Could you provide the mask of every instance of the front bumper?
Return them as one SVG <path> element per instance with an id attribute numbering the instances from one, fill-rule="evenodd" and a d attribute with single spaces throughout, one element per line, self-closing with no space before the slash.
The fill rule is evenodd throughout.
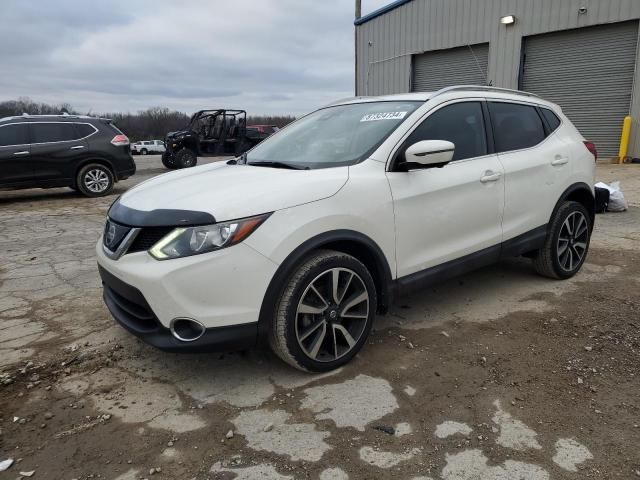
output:
<path id="1" fill-rule="evenodd" d="M 191 342 L 180 341 L 171 334 L 170 329 L 162 326 L 139 290 L 123 282 L 100 266 L 98 266 L 103 285 L 103 298 L 106 305 L 112 315 L 119 324 L 131 333 L 151 345 L 164 351 L 192 353 L 218 351 L 234 351 L 251 348 L 257 343 L 257 322 L 253 323 L 231 326 L 212 328 L 208 328 L 200 338 Z"/>
<path id="2" fill-rule="evenodd" d="M 103 298 L 109 310 L 118 323 L 130 332 L 157 348 L 172 351 L 225 351 L 249 348 L 255 345 L 257 337 L 257 321 L 267 287 L 278 266 L 248 246 L 241 244 L 211 253 L 178 259 L 158 261 L 145 252 L 127 254 L 115 261 L 105 256 L 101 239 L 96 247 L 99 270 L 103 285 Z M 185 343 L 172 336 L 169 327 L 174 318 L 190 318 L 202 323 L 206 329 L 205 334 L 196 341 Z"/>

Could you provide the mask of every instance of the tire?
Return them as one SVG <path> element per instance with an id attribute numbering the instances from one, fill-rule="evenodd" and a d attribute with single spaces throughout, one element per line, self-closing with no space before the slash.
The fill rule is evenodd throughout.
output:
<path id="1" fill-rule="evenodd" d="M 537 273 L 548 278 L 561 279 L 567 279 L 572 277 L 580 270 L 587 256 L 592 228 L 592 222 L 588 210 L 581 204 L 574 201 L 568 201 L 561 204 L 553 218 L 543 247 L 539 249 L 533 259 L 533 263 Z"/>
<path id="2" fill-rule="evenodd" d="M 175 158 L 165 153 L 163 153 L 161 159 L 164 166 L 168 169 L 174 169 L 178 168 L 175 162 Z"/>
<path id="3" fill-rule="evenodd" d="M 114 175 L 108 167 L 100 164 L 90 164 L 81 168 L 76 177 L 76 185 L 79 192 L 88 197 L 99 197 L 108 194 L 112 189 L 114 185 Z"/>
<path id="4" fill-rule="evenodd" d="M 147 155 L 148 153 L 147 149 L 141 149 L 140 154 L 143 155 Z"/>
<path id="5" fill-rule="evenodd" d="M 197 157 L 193 151 L 187 148 L 183 148 L 177 152 L 174 156 L 174 161 L 177 168 L 189 168 L 195 166 L 197 163 Z"/>
<path id="6" fill-rule="evenodd" d="M 359 260 L 345 253 L 328 250 L 320 250 L 310 255 L 294 272 L 284 286 L 276 305 L 274 319 L 269 336 L 271 348 L 283 361 L 300 370 L 311 372 L 326 372 L 337 368 L 349 362 L 360 350 L 366 341 L 374 319 L 377 303 L 375 284 L 369 271 Z M 338 287 L 334 295 L 333 286 L 336 276 Z"/>

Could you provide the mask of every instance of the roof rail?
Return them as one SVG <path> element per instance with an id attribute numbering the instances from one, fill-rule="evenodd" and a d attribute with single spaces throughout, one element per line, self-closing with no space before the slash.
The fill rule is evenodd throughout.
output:
<path id="1" fill-rule="evenodd" d="M 447 93 L 454 91 L 480 91 L 508 93 L 510 94 L 531 97 L 540 98 L 538 95 L 531 93 L 518 90 L 503 88 L 488 86 L 464 85 L 458 86 L 452 86 L 443 88 L 435 92 L 434 93 L 431 98 Z"/>

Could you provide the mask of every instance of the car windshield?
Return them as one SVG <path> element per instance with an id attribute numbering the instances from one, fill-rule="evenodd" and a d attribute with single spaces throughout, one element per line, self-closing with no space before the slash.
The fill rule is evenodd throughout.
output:
<path id="1" fill-rule="evenodd" d="M 288 166 L 301 169 L 334 167 L 354 164 L 367 158 L 422 102 L 409 101 L 397 102 L 375 102 L 333 106 L 313 112 L 266 139 L 247 154 L 247 163 L 260 165 L 281 167 Z"/>

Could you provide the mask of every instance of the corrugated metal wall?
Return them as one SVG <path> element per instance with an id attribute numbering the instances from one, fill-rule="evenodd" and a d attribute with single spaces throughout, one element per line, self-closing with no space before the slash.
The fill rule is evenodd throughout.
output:
<path id="1" fill-rule="evenodd" d="M 451 85 L 486 85 L 488 65 L 489 43 L 484 44 L 473 45 L 444 50 L 439 50 L 413 56 L 411 91 L 433 91 Z"/>
<path id="2" fill-rule="evenodd" d="M 638 20 L 621 23 L 609 24 L 538 35 L 524 38 L 524 63 L 520 81 L 521 89 L 537 94 L 562 106 L 564 112 L 586 138 L 595 143 L 599 154 L 604 157 L 618 156 L 620 131 L 620 119 L 629 114 L 638 36 Z"/>
<path id="3" fill-rule="evenodd" d="M 445 49 L 486 42 L 490 43 L 488 77 L 492 85 L 509 88 L 517 88 L 520 68 L 522 39 L 526 36 L 593 25 L 640 19 L 640 0 L 414 0 L 359 26 L 356 34 L 357 66 L 356 94 L 361 95 L 372 95 L 407 92 L 411 89 L 411 55 L 428 51 Z M 633 95 L 631 113 L 634 119 L 631 152 L 634 156 L 640 156 L 640 95 Z M 518 20 L 515 25 L 507 26 L 499 24 L 500 16 L 514 14 Z M 636 53 L 634 91 L 639 84 L 640 66 Z M 587 14 L 578 14 L 581 7 L 587 7 Z"/>

